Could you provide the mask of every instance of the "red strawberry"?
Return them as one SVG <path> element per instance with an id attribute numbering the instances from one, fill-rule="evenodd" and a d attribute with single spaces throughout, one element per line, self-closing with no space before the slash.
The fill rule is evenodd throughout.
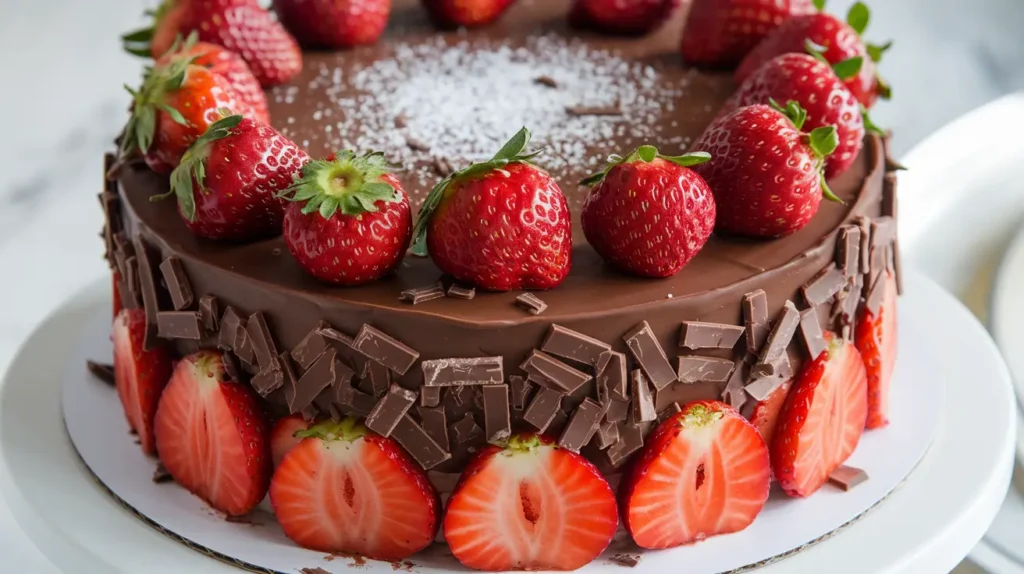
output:
<path id="1" fill-rule="evenodd" d="M 855 344 L 863 359 L 867 377 L 868 391 L 868 411 L 866 428 L 871 429 L 881 428 L 889 424 L 887 416 L 888 410 L 890 382 L 896 359 L 897 333 L 897 290 L 895 278 L 891 273 L 886 272 L 879 280 L 883 282 L 883 297 L 877 315 L 866 308 L 862 310 L 857 322 L 855 336 Z"/>
<path id="2" fill-rule="evenodd" d="M 392 561 L 404 559 L 431 544 L 437 531 L 440 508 L 438 497 L 424 471 L 391 439 L 375 435 L 350 417 L 342 422 L 328 420 L 298 434 L 304 438 L 284 459 L 274 474 L 270 489 L 270 499 L 278 520 L 287 536 L 302 547 L 322 552 L 354 553 L 376 559 Z"/>
<path id="3" fill-rule="evenodd" d="M 515 0 L 422 0 L 424 6 L 435 25 L 442 28 L 469 27 L 481 26 L 496 21 Z"/>
<path id="4" fill-rule="evenodd" d="M 784 110 L 762 105 L 754 105 L 737 109 L 712 124 L 694 145 L 692 150 L 710 152 L 712 159 L 693 168 L 703 177 L 713 192 L 717 207 L 716 229 L 723 232 L 760 237 L 777 237 L 790 234 L 805 226 L 816 213 L 823 195 L 835 199 L 826 184 L 822 172 L 826 158 L 838 145 L 835 127 L 820 127 L 807 134 L 800 131 L 805 118 L 803 110 L 796 102 L 789 102 Z"/>
<path id="5" fill-rule="evenodd" d="M 705 152 L 673 157 L 661 156 L 653 146 L 642 146 L 625 157 L 611 156 L 608 169 L 583 181 L 582 185 L 595 185 L 583 208 L 582 227 L 588 241 L 605 260 L 625 272 L 644 277 L 668 277 L 678 272 L 703 248 L 714 228 L 716 207 L 711 191 L 702 178 L 688 168 L 711 159 Z"/>
<path id="6" fill-rule="evenodd" d="M 375 43 L 386 27 L 391 9 L 391 0 L 274 0 L 273 4 L 276 14 L 283 25 L 294 35 L 302 46 L 339 49 Z"/>
<path id="7" fill-rule="evenodd" d="M 470 166 L 445 178 L 430 193 L 424 202 L 413 234 L 416 253 L 426 255 L 426 246 L 436 265 L 457 280 L 491 291 L 506 291 L 516 289 L 548 289 L 558 286 L 568 274 L 571 266 L 572 237 L 570 216 L 566 200 L 558 185 L 547 172 L 529 162 L 538 153 L 524 154 L 531 133 L 524 127 L 490 160 Z"/>
<path id="8" fill-rule="evenodd" d="M 142 309 L 123 309 L 114 319 L 112 330 L 114 353 L 115 386 L 131 429 L 135 430 L 144 453 L 152 455 L 156 453 L 156 444 L 154 440 L 153 423 L 161 393 L 167 384 L 172 368 L 171 355 L 165 347 L 159 346 L 148 350 L 144 349 L 146 325 L 146 315 Z"/>
<path id="9" fill-rule="evenodd" d="M 296 413 L 281 418 L 276 422 L 271 430 L 269 439 L 273 465 L 276 468 L 288 453 L 301 442 L 301 438 L 295 436 L 296 432 L 307 430 L 311 424 L 303 418 L 301 414 Z"/>
<path id="10" fill-rule="evenodd" d="M 669 19 L 673 11 L 679 4 L 679 0 L 575 0 L 570 13 L 570 22 L 574 27 L 591 28 L 610 33 L 629 35 L 641 35 L 646 34 L 658 28 Z"/>
<path id="11" fill-rule="evenodd" d="M 161 462 L 176 482 L 204 500 L 213 508 L 230 516 L 245 515 L 260 502 L 266 493 L 271 472 L 271 454 L 269 449 L 268 428 L 257 396 L 249 387 L 231 380 L 225 370 L 222 356 L 217 352 L 201 351 L 179 361 L 160 401 L 155 420 L 156 443 Z"/>
<path id="12" fill-rule="evenodd" d="M 504 448 L 491 445 L 484 448 L 467 466 L 449 500 L 444 520 L 445 537 L 454 556 L 463 564 L 472 569 L 494 571 L 521 570 L 574 570 L 589 563 L 605 550 L 614 535 L 618 522 L 615 497 L 609 485 L 595 467 L 582 456 L 557 447 L 551 439 L 529 434 L 512 436 Z"/>
<path id="13" fill-rule="evenodd" d="M 270 123 L 267 101 L 263 89 L 244 60 L 238 55 L 218 45 L 197 41 L 194 33 L 179 46 L 175 46 L 157 61 L 157 65 L 167 65 L 175 58 L 193 58 L 192 64 L 205 67 L 227 79 L 243 101 L 252 111 L 252 118 L 266 124 Z"/>
<path id="14" fill-rule="evenodd" d="M 771 445 L 778 419 L 792 386 L 792 381 L 786 381 L 772 392 L 768 397 L 755 403 L 750 416 L 750 421 L 758 431 L 767 445 Z"/>
<path id="15" fill-rule="evenodd" d="M 789 496 L 805 497 L 814 493 L 825 483 L 829 475 L 849 457 L 856 447 L 863 432 L 867 415 L 867 378 L 860 352 L 851 344 L 826 332 L 827 349 L 815 359 L 805 364 L 798 375 L 780 416 L 774 435 L 771 449 L 772 465 L 776 479 Z"/>
<path id="16" fill-rule="evenodd" d="M 683 58 L 691 65 L 718 67 L 735 65 L 773 29 L 790 17 L 817 12 L 812 0 L 694 0 L 685 28 L 681 47 Z"/>
<path id="17" fill-rule="evenodd" d="M 765 36 L 764 40 L 747 55 L 735 73 L 736 84 L 740 84 L 766 62 L 784 53 L 804 53 L 810 48 L 821 55 L 834 68 L 860 103 L 870 108 L 878 97 L 889 98 L 891 89 L 877 74 L 877 65 L 885 51 L 891 47 L 891 43 L 880 46 L 863 43 L 861 36 L 869 21 L 870 13 L 864 3 L 856 2 L 849 11 L 846 23 L 827 13 L 810 14 L 794 17 L 784 22 Z"/>
<path id="18" fill-rule="evenodd" d="M 656 549 L 668 548 L 703 540 L 711 536 L 741 531 L 751 524 L 767 501 L 770 485 L 769 452 L 757 430 L 730 406 L 717 401 L 698 401 L 690 404 L 661 424 L 647 440 L 647 444 L 623 483 L 620 498 L 622 502 L 624 523 L 636 543 L 643 548 Z"/>
<path id="19" fill-rule="evenodd" d="M 286 244 L 298 263 L 309 273 L 322 281 L 339 285 L 353 286 L 372 282 L 392 272 L 400 263 L 409 246 L 412 230 L 411 210 L 408 198 L 397 178 L 386 171 L 387 163 L 382 154 L 372 153 L 357 157 L 353 152 L 345 151 L 324 160 L 310 161 L 302 170 L 302 175 L 288 191 L 294 202 L 287 209 L 284 220 L 283 231 Z"/>
<path id="20" fill-rule="evenodd" d="M 188 149 L 179 166 L 171 175 L 171 192 L 177 197 L 180 216 L 192 232 L 208 239 L 244 241 L 279 234 L 287 201 L 277 195 L 290 186 L 309 157 L 292 142 L 268 126 L 236 115 L 222 118 L 215 123 Z"/>
<path id="21" fill-rule="evenodd" d="M 121 152 L 121 161 L 137 152 L 141 152 L 150 168 L 163 175 L 170 173 L 179 163 L 184 153 L 220 116 L 220 110 L 226 109 L 246 117 L 255 118 L 258 114 L 243 99 L 227 79 L 202 66 L 192 65 L 189 58 L 175 59 L 166 65 L 158 65 L 147 73 L 139 91 L 129 90 L 134 99 L 132 113 L 125 130 Z"/>
<path id="22" fill-rule="evenodd" d="M 835 126 L 839 145 L 826 161 L 825 176 L 830 179 L 846 171 L 859 155 L 863 143 L 865 128 L 860 105 L 854 96 L 828 65 L 807 54 L 787 53 L 768 61 L 746 80 L 739 89 L 724 105 L 720 115 L 728 113 L 738 108 L 756 104 L 769 104 L 773 101 L 781 102 L 796 101 L 806 110 L 806 119 L 803 128 L 809 131 L 821 127 Z"/>

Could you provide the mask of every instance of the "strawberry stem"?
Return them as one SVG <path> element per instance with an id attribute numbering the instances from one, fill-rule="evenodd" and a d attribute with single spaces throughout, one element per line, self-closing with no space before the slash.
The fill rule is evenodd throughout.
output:
<path id="1" fill-rule="evenodd" d="M 152 54 L 151 42 L 155 32 L 156 27 L 160 21 L 174 6 L 174 0 L 165 0 L 154 10 L 145 10 L 144 15 L 152 18 L 152 22 L 149 27 L 143 28 L 126 33 L 121 36 L 122 44 L 125 51 L 133 55 L 145 58 L 150 58 Z"/>
<path id="2" fill-rule="evenodd" d="M 680 425 L 685 428 L 705 428 L 712 425 L 718 421 L 723 417 L 723 412 L 710 409 L 706 406 L 701 404 L 697 404 L 686 410 L 684 414 L 679 420 Z"/>
<path id="3" fill-rule="evenodd" d="M 370 152 L 358 157 L 353 151 L 344 150 L 336 152 L 333 159 L 313 160 L 306 164 L 291 186 L 278 195 L 296 202 L 305 202 L 301 212 L 308 214 L 318 212 L 324 219 L 329 219 L 338 211 L 347 216 L 354 216 L 380 211 L 375 202 L 382 201 L 395 203 L 402 199 L 396 188 L 380 179 L 387 174 L 387 162 L 382 152 Z"/>
<path id="4" fill-rule="evenodd" d="M 347 417 L 342 420 L 327 419 L 316 424 L 307 429 L 297 431 L 293 434 L 293 438 L 315 438 L 326 441 L 338 441 L 353 442 L 369 434 L 369 430 L 354 417 Z"/>
<path id="5" fill-rule="evenodd" d="M 854 77 L 859 74 L 864 62 L 864 58 L 861 56 L 855 56 L 836 63 L 831 66 L 834 72 L 838 78 L 845 81 Z"/>
<path id="6" fill-rule="evenodd" d="M 711 159 L 711 155 L 706 152 L 692 152 L 677 156 L 667 156 L 660 154 L 656 147 L 649 145 L 642 145 L 634 150 L 624 158 L 616 154 L 610 155 L 607 160 L 608 164 L 605 169 L 582 180 L 579 185 L 592 186 L 601 182 L 614 167 L 625 164 L 629 164 L 641 161 L 648 163 L 652 162 L 657 158 L 673 163 L 681 167 L 690 167 L 704 163 Z"/>

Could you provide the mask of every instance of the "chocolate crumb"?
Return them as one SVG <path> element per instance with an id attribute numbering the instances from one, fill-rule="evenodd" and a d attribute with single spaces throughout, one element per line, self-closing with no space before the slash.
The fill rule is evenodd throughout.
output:
<path id="1" fill-rule="evenodd" d="M 548 306 L 543 300 L 531 293 L 523 293 L 516 298 L 516 304 L 534 315 L 538 315 L 544 312 Z"/>
<path id="2" fill-rule="evenodd" d="M 449 297 L 467 300 L 471 300 L 475 298 L 476 290 L 472 287 L 464 287 L 457 284 L 453 284 L 448 288 L 447 296 Z"/>
<path id="3" fill-rule="evenodd" d="M 408 126 L 408 119 L 404 114 L 396 116 L 394 121 L 395 127 L 400 129 Z"/>
<path id="4" fill-rule="evenodd" d="M 330 572 L 319 567 L 307 568 L 309 567 L 300 569 L 300 574 L 331 574 Z"/>
<path id="5" fill-rule="evenodd" d="M 425 152 L 430 150 L 430 145 L 426 142 L 420 139 L 413 136 L 406 136 L 406 142 L 409 148 L 415 151 Z"/>
<path id="6" fill-rule="evenodd" d="M 113 365 L 109 364 L 99 363 L 91 360 L 87 360 L 86 364 L 89 372 L 99 380 L 109 385 L 113 386 L 115 383 L 115 378 Z"/>
<path id="7" fill-rule="evenodd" d="M 401 291 L 400 300 L 414 305 L 425 302 L 445 297 L 445 291 L 442 283 L 439 281 L 433 285 Z"/>
<path id="8" fill-rule="evenodd" d="M 451 175 L 455 170 L 451 163 L 445 157 L 436 157 L 433 161 L 433 167 L 436 174 L 442 178 Z"/>
<path id="9" fill-rule="evenodd" d="M 550 76 L 546 75 L 542 75 L 534 79 L 534 82 L 537 84 L 546 86 L 552 88 L 558 88 L 559 86 L 558 82 Z"/>
<path id="10" fill-rule="evenodd" d="M 155 469 L 154 473 L 152 477 L 152 481 L 159 484 L 173 481 L 173 478 L 164 466 L 163 464 L 158 462 Z"/>
<path id="11" fill-rule="evenodd" d="M 636 567 L 642 558 L 638 555 L 630 554 L 620 554 L 622 553 L 613 555 L 610 559 L 615 564 L 626 567 Z"/>
<path id="12" fill-rule="evenodd" d="M 861 469 L 845 465 L 841 465 L 832 472 L 828 478 L 829 483 L 844 491 L 848 491 L 869 479 L 866 472 Z"/>
<path id="13" fill-rule="evenodd" d="M 595 106 L 579 105 L 570 106 L 566 107 L 566 113 L 572 116 L 618 116 L 622 114 L 622 110 L 617 103 L 612 105 Z"/>

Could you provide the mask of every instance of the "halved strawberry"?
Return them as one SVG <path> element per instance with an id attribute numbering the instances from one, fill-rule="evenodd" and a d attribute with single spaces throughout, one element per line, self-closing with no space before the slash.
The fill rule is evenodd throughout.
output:
<path id="1" fill-rule="evenodd" d="M 558 448 L 551 439 L 531 434 L 513 436 L 504 448 L 491 445 L 482 450 L 466 468 L 449 501 L 444 520 L 445 537 L 454 556 L 467 567 L 480 570 L 571 570 L 584 566 L 598 556 L 609 545 L 618 523 L 615 498 L 609 485 L 594 466 L 580 455 Z"/>
<path id="2" fill-rule="evenodd" d="M 307 430 L 310 425 L 298 412 L 281 418 L 274 425 L 270 434 L 270 445 L 274 468 L 278 467 L 280 463 L 289 452 L 304 439 L 295 436 L 296 432 Z"/>
<path id="3" fill-rule="evenodd" d="M 172 370 L 171 356 L 165 347 L 159 346 L 149 350 L 144 349 L 146 325 L 146 315 L 142 309 L 123 309 L 115 317 L 112 329 L 113 353 L 116 389 L 131 429 L 137 433 L 143 452 L 152 455 L 157 453 L 154 437 L 154 419 L 161 393 L 167 384 Z"/>
<path id="4" fill-rule="evenodd" d="M 118 271 L 114 270 L 111 277 L 112 287 L 112 299 L 113 317 L 115 320 L 123 308 L 121 297 L 119 284 L 121 279 Z"/>
<path id="5" fill-rule="evenodd" d="M 882 301 L 876 316 L 865 307 L 862 311 L 856 325 L 855 344 L 862 357 L 867 374 L 868 394 L 868 411 L 866 428 L 871 429 L 881 428 L 889 424 L 887 416 L 889 399 L 890 380 L 895 364 L 897 340 L 897 318 L 896 303 L 898 295 L 895 276 L 887 271 L 879 280 L 884 281 Z"/>
<path id="6" fill-rule="evenodd" d="M 762 437 L 766 445 L 770 445 L 776 428 L 778 419 L 792 385 L 792 380 L 785 382 L 773 391 L 767 398 L 756 402 L 749 419 Z"/>
<path id="7" fill-rule="evenodd" d="M 267 424 L 255 394 L 249 387 L 231 380 L 225 369 L 222 355 L 216 352 L 200 351 L 179 361 L 160 401 L 155 423 L 156 444 L 161 461 L 175 481 L 204 500 L 212 507 L 230 516 L 245 515 L 260 502 L 266 493 L 271 471 Z"/>
<path id="8" fill-rule="evenodd" d="M 829 475 L 849 457 L 856 447 L 863 432 L 867 414 L 867 378 L 861 355 L 854 346 L 830 333 L 825 333 L 827 348 L 814 360 L 803 366 L 780 416 L 771 447 L 772 465 L 776 479 L 788 495 L 804 497 L 813 494 L 825 483 Z"/>
<path id="9" fill-rule="evenodd" d="M 323 552 L 353 553 L 381 560 L 393 561 L 406 558 L 432 543 L 438 527 L 440 508 L 438 497 L 424 471 L 391 439 L 378 436 L 350 417 L 342 421 L 326 420 L 298 434 L 304 439 L 287 454 L 274 474 L 270 489 L 270 499 L 278 520 L 287 536 L 302 547 Z"/>
<path id="10" fill-rule="evenodd" d="M 683 410 L 663 422 L 648 439 L 647 445 L 623 483 L 621 497 L 625 527 L 638 545 L 650 549 L 662 549 L 700 541 L 712 536 L 740 531 L 749 526 L 760 512 L 768 497 L 770 485 L 769 452 L 757 430 L 732 407 L 717 401 L 698 401 L 687 405 Z"/>

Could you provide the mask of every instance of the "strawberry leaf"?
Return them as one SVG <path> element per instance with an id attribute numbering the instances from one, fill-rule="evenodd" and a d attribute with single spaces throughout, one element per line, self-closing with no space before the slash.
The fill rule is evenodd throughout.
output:
<path id="1" fill-rule="evenodd" d="M 139 57 L 148 58 L 151 56 L 151 42 L 154 32 L 154 28 L 150 27 L 126 33 L 121 36 L 122 44 L 123 49 L 128 53 Z"/>
<path id="2" fill-rule="evenodd" d="M 787 101 L 786 106 L 782 107 L 776 100 L 769 98 L 769 106 L 786 116 L 793 124 L 797 130 L 801 130 L 807 118 L 807 112 L 799 103 L 794 100 Z"/>
<path id="3" fill-rule="evenodd" d="M 157 106 L 158 108 L 168 114 L 172 119 L 174 121 L 180 125 L 188 125 L 188 122 L 178 110 L 164 103 L 159 103 Z"/>
<path id="4" fill-rule="evenodd" d="M 692 152 L 678 156 L 659 156 L 665 160 L 671 162 L 682 167 L 690 167 L 702 164 L 712 159 L 711 153 L 699 151 L 697 152 Z"/>
<path id="5" fill-rule="evenodd" d="M 870 9 L 862 2 L 857 2 L 851 6 L 847 16 L 847 23 L 855 30 L 858 35 L 863 35 L 870 21 Z"/>
<path id="6" fill-rule="evenodd" d="M 893 42 L 889 41 L 881 45 L 867 43 L 866 50 L 868 55 L 873 62 L 877 63 L 881 61 L 883 56 L 892 46 Z"/>
<path id="7" fill-rule="evenodd" d="M 817 10 L 820 11 L 824 10 L 826 4 L 826 0 L 812 0 L 812 3 Z"/>
<path id="8" fill-rule="evenodd" d="M 325 219 L 331 218 L 339 211 L 346 216 L 357 216 L 380 211 L 377 201 L 398 202 L 403 197 L 399 190 L 381 178 L 387 174 L 387 162 L 382 153 L 372 152 L 359 156 L 348 150 L 335 152 L 334 159 L 312 160 L 305 165 L 291 186 L 277 195 L 295 202 L 304 202 L 301 213 L 308 214 L 317 213 Z"/>
<path id="9" fill-rule="evenodd" d="M 823 158 L 833 153 L 838 146 L 839 142 L 836 128 L 833 126 L 826 126 L 813 129 L 807 137 L 809 145 L 819 158 Z"/>
<path id="10" fill-rule="evenodd" d="M 820 185 L 822 190 L 823 196 L 826 200 L 845 205 L 845 202 L 840 198 L 834 194 L 827 182 L 825 177 L 823 173 L 820 177 Z"/>
<path id="11" fill-rule="evenodd" d="M 155 120 L 156 116 L 154 107 L 149 105 L 144 105 L 139 108 L 136 114 L 135 134 L 137 147 L 143 153 L 147 153 L 152 143 L 155 132 Z"/>
<path id="12" fill-rule="evenodd" d="M 892 90 L 891 85 L 886 82 L 880 75 L 876 79 L 876 90 L 880 98 L 884 100 L 890 100 L 892 97 Z"/>
<path id="13" fill-rule="evenodd" d="M 854 77 L 859 74 L 863 64 L 863 56 L 855 56 L 836 63 L 832 67 L 832 68 L 836 75 L 842 80 L 847 80 Z"/>
<path id="14" fill-rule="evenodd" d="M 821 62 L 831 66 L 831 64 L 824 55 L 824 53 L 828 48 L 816 43 L 808 37 L 804 44 L 806 52 L 811 55 L 816 59 Z"/>
<path id="15" fill-rule="evenodd" d="M 529 131 L 524 127 L 519 131 L 493 156 L 493 159 L 500 159 L 511 160 L 519 156 L 526 148 L 529 143 L 531 136 Z"/>
<path id="16" fill-rule="evenodd" d="M 866 107 L 861 104 L 861 110 L 864 126 L 867 131 L 885 138 L 888 134 L 873 122 Z"/>
<path id="17" fill-rule="evenodd" d="M 681 167 L 689 167 L 703 163 L 711 159 L 711 155 L 706 152 L 693 152 L 677 156 L 666 156 L 659 153 L 656 147 L 649 145 L 642 145 L 624 158 L 616 154 L 610 155 L 607 160 L 608 164 L 605 169 L 588 177 L 581 181 L 580 185 L 589 187 L 600 183 L 612 169 L 620 165 L 641 161 L 649 163 L 658 158 L 672 163 Z"/>
<path id="18" fill-rule="evenodd" d="M 647 145 L 638 147 L 636 154 L 642 161 L 649 163 L 653 161 L 658 155 L 658 150 L 653 146 Z"/>

